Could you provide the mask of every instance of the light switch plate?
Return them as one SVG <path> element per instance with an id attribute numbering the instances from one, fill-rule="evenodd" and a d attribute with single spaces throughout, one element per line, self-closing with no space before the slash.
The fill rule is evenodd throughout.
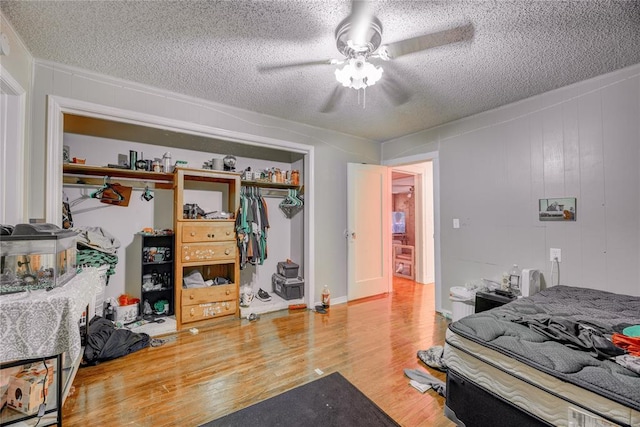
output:
<path id="1" fill-rule="evenodd" d="M 460 220 L 458 218 L 454 218 L 453 221 L 453 228 L 456 229 L 460 228 Z"/>

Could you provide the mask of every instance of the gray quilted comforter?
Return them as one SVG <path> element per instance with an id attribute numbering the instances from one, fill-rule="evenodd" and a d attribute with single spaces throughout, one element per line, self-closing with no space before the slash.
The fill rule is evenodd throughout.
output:
<path id="1" fill-rule="evenodd" d="M 522 298 L 500 307 L 465 317 L 451 324 L 449 329 L 461 336 L 500 352 L 563 380 L 585 388 L 636 410 L 640 410 L 640 376 L 618 364 L 610 358 L 620 351 L 610 343 L 607 337 L 629 325 L 640 324 L 640 298 L 578 287 L 557 286 L 542 291 L 530 297 Z"/>

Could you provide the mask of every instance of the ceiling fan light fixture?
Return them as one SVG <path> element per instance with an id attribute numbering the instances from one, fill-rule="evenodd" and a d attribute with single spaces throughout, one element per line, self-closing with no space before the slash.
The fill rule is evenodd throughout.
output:
<path id="1" fill-rule="evenodd" d="M 337 81 L 345 87 L 349 87 L 358 90 L 374 85 L 382 76 L 383 71 L 382 67 L 377 67 L 370 63 L 362 56 L 349 59 L 346 65 L 341 69 L 339 68 L 335 70 L 335 74 Z"/>

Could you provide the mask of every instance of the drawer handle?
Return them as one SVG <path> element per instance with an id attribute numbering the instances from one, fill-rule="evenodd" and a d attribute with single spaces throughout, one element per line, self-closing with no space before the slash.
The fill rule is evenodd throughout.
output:
<path id="1" fill-rule="evenodd" d="M 189 297 L 189 299 L 193 300 L 195 297 L 195 295 L 194 294 L 190 294 Z"/>
<path id="2" fill-rule="evenodd" d="M 230 249 L 227 248 L 225 251 L 225 255 L 229 255 L 230 253 Z"/>
<path id="3" fill-rule="evenodd" d="M 195 308 L 191 308 L 190 311 L 190 315 L 191 317 L 195 316 Z"/>
<path id="4" fill-rule="evenodd" d="M 230 230 L 229 232 L 228 230 L 226 233 L 227 236 L 231 234 Z"/>
<path id="5" fill-rule="evenodd" d="M 191 236 L 195 236 L 196 234 L 193 230 L 190 234 Z"/>
<path id="6" fill-rule="evenodd" d="M 207 237 L 211 238 L 215 238 L 215 234 L 212 233 L 207 235 L 209 236 Z"/>
<path id="7" fill-rule="evenodd" d="M 226 290 L 225 294 L 228 295 L 230 294 L 230 290 Z"/>

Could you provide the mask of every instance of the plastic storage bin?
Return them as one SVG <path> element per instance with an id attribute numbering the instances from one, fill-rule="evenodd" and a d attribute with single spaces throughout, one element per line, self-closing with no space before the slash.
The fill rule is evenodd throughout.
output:
<path id="1" fill-rule="evenodd" d="M 135 302 L 135 304 L 126 305 L 122 306 L 115 306 L 115 321 L 119 322 L 124 323 L 134 322 L 137 318 L 138 314 L 139 304 Z"/>
<path id="2" fill-rule="evenodd" d="M 475 291 L 467 289 L 466 287 L 460 286 L 450 288 L 450 299 L 452 302 L 452 320 L 455 321 L 474 313 L 475 307 Z"/>
<path id="3" fill-rule="evenodd" d="M 276 273 L 273 273 L 272 278 L 273 290 L 277 295 L 286 300 L 304 298 L 304 280 L 301 278 L 290 279 Z"/>
<path id="4" fill-rule="evenodd" d="M 277 273 L 282 276 L 286 278 L 297 278 L 298 276 L 299 267 L 298 264 L 288 261 L 286 262 L 278 262 L 277 267 Z"/>

